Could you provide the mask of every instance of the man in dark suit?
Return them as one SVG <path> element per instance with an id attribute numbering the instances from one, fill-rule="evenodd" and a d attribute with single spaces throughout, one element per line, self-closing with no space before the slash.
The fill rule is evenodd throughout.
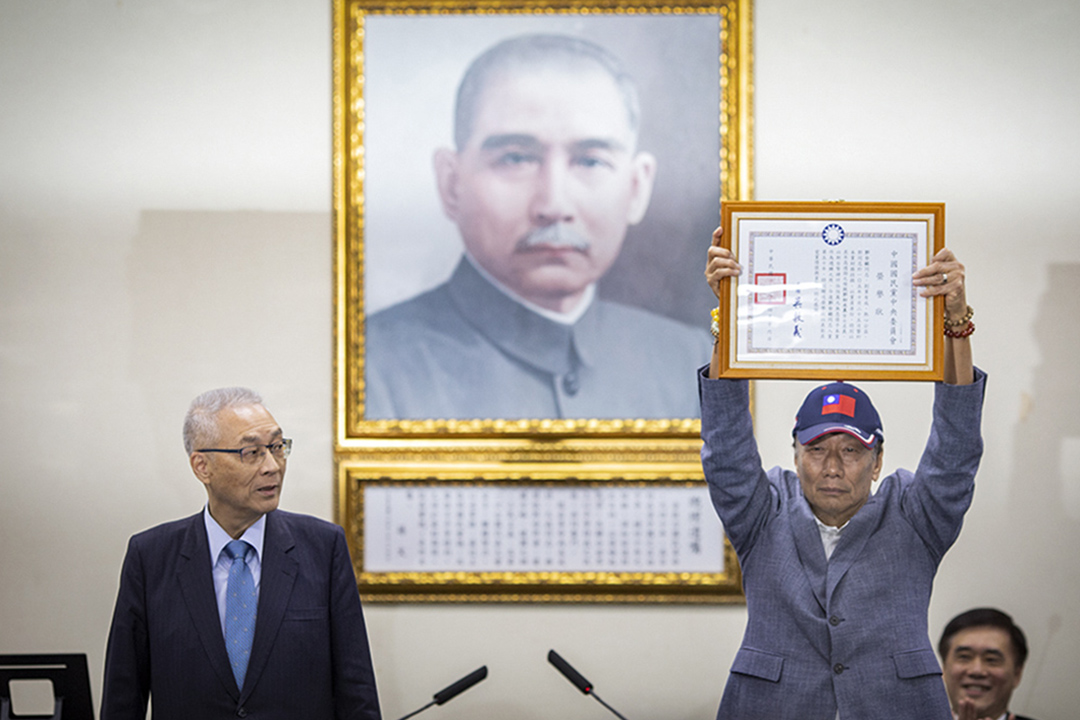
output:
<path id="1" fill-rule="evenodd" d="M 155 720 L 208 720 L 248 716 L 285 720 L 380 719 L 380 713 L 363 615 L 343 529 L 320 519 L 277 510 L 291 444 L 256 393 L 243 388 L 226 388 L 207 392 L 195 399 L 184 421 L 184 442 L 193 472 L 209 493 L 203 512 L 147 530 L 130 538 L 106 653 L 101 720 L 145 719 L 148 697 Z"/>

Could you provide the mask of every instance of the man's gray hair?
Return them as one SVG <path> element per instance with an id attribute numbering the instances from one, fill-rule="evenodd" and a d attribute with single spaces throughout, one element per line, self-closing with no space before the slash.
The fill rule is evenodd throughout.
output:
<path id="1" fill-rule="evenodd" d="M 226 387 L 206 391 L 193 400 L 186 414 L 183 427 L 183 439 L 185 450 L 189 456 L 195 450 L 197 445 L 216 440 L 218 432 L 217 414 L 227 408 L 250 405 L 263 405 L 262 397 L 256 392 L 246 387 Z"/>
<path id="2" fill-rule="evenodd" d="M 636 137 L 640 121 L 640 102 L 636 85 L 617 57 L 597 44 L 573 36 L 550 34 L 537 34 L 514 37 L 503 41 L 490 48 L 474 60 L 467 70 L 459 86 L 456 99 L 454 137 L 459 152 L 464 148 L 472 134 L 476 114 L 484 91 L 494 75 L 503 71 L 531 71 L 546 68 L 577 72 L 600 68 L 612 78 L 623 100 L 630 129 Z"/>

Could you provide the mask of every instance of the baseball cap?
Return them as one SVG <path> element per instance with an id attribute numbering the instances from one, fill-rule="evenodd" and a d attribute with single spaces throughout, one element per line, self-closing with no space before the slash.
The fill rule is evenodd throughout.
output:
<path id="1" fill-rule="evenodd" d="M 793 434 L 800 444 L 805 445 L 826 433 L 843 432 L 855 437 L 868 447 L 873 447 L 879 439 L 884 440 L 882 425 L 878 414 L 867 395 L 855 386 L 842 382 L 834 382 L 816 388 L 808 394 L 797 414 Z"/>

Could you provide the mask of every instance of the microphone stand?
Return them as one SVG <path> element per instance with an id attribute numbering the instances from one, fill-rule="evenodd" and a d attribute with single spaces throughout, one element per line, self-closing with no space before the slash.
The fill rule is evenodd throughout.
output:
<path id="1" fill-rule="evenodd" d="M 621 720 L 628 720 L 624 716 L 600 698 L 595 692 L 596 691 L 591 691 L 589 694 L 594 698 L 602 705 L 610 711 Z"/>
<path id="2" fill-rule="evenodd" d="M 434 700 L 433 700 L 422 707 L 401 717 L 399 720 L 405 720 L 414 716 L 436 704 Z"/>

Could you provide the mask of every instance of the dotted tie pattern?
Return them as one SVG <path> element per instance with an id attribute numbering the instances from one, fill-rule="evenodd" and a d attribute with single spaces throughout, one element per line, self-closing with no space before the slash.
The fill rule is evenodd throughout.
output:
<path id="1" fill-rule="evenodd" d="M 228 655 L 238 688 L 243 688 L 247 668 L 249 660 L 255 626 L 257 603 L 257 592 L 252 574 L 247 564 L 247 555 L 254 552 L 252 545 L 240 540 L 235 540 L 228 543 L 224 551 L 233 561 L 229 572 L 226 594 L 225 638 Z"/>

